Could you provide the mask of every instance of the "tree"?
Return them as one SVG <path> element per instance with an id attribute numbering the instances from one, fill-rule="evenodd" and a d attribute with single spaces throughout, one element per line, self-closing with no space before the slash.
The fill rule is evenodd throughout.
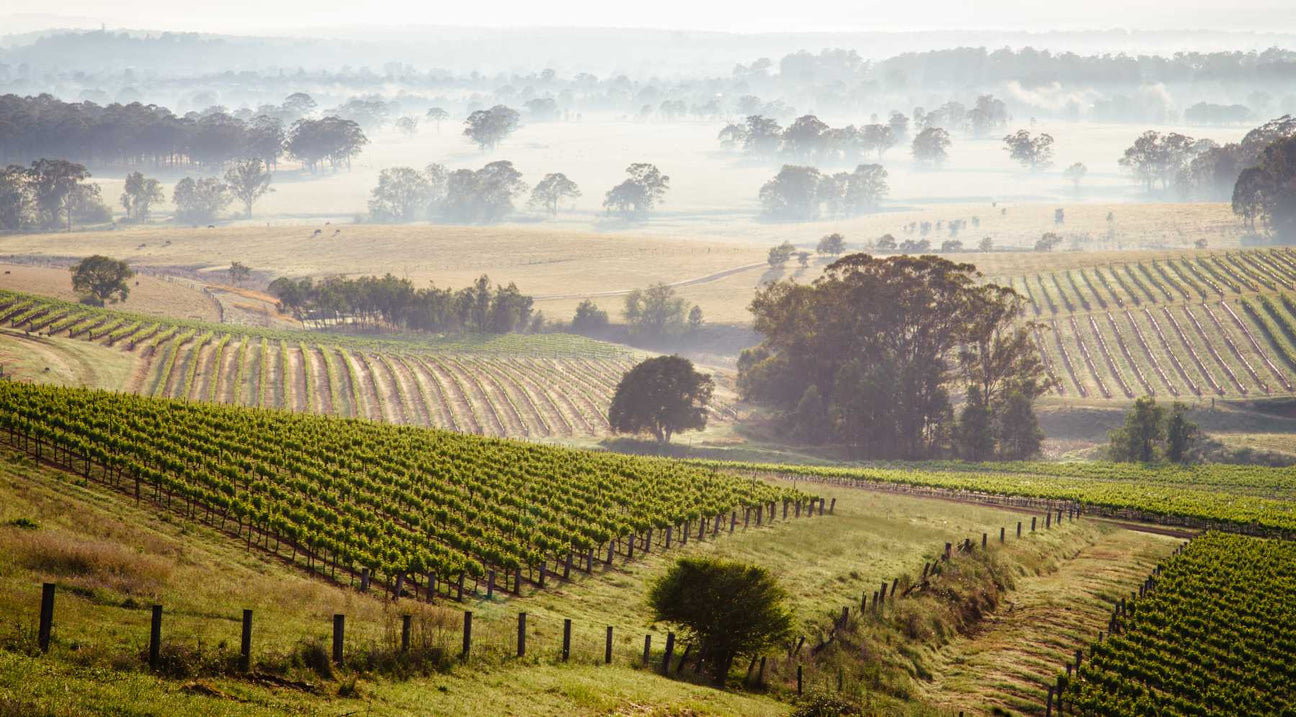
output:
<path id="1" fill-rule="evenodd" d="M 240 162 L 226 172 L 225 181 L 233 197 L 243 203 L 246 217 L 250 218 L 252 214 L 252 207 L 257 200 L 266 194 L 275 191 L 270 187 L 271 175 L 260 158 L 255 158 Z"/>
<path id="2" fill-rule="evenodd" d="M 651 585 L 648 600 L 655 621 L 671 624 L 686 640 L 699 645 L 701 661 L 708 666 L 711 678 L 716 685 L 723 685 L 735 660 L 741 657 L 756 657 L 786 642 L 792 635 L 792 615 L 786 605 L 787 595 L 770 572 L 763 567 L 705 557 L 683 557 Z"/>
<path id="3" fill-rule="evenodd" d="M 1288 137 L 1273 142 L 1261 152 L 1256 165 L 1241 172 L 1235 184 L 1233 195 L 1233 210 L 1254 230 L 1257 222 L 1263 220 L 1263 225 L 1267 234 L 1284 242 L 1296 241 L 1296 137 Z"/>
<path id="4" fill-rule="evenodd" d="M 776 268 L 784 265 L 791 259 L 796 250 L 796 246 L 787 241 L 783 241 L 780 245 L 773 247 L 769 250 L 767 260 L 769 265 Z"/>
<path id="5" fill-rule="evenodd" d="M 625 298 L 623 316 L 630 330 L 631 334 L 657 338 L 680 333 L 684 326 L 686 301 L 676 295 L 674 289 L 665 283 L 657 283 L 645 289 L 633 289 Z"/>
<path id="6" fill-rule="evenodd" d="M 941 165 L 947 158 L 947 151 L 951 144 L 951 140 L 947 131 L 938 127 L 928 127 L 920 132 L 914 139 L 911 146 L 912 154 L 919 163 L 931 165 Z"/>
<path id="7" fill-rule="evenodd" d="M 844 237 L 839 233 L 833 233 L 824 236 L 820 239 L 816 248 L 816 253 L 833 256 L 838 256 L 844 252 Z"/>
<path id="8" fill-rule="evenodd" d="M 123 193 L 120 198 L 120 203 L 125 210 L 127 219 L 142 222 L 148 221 L 151 205 L 164 199 L 164 195 L 161 184 L 157 179 L 147 178 L 141 173 L 137 171 L 126 176 Z"/>
<path id="9" fill-rule="evenodd" d="M 408 138 L 414 137 L 418 131 L 418 119 L 415 117 L 404 116 L 397 119 L 395 123 L 395 128 Z"/>
<path id="10" fill-rule="evenodd" d="M 525 192 L 528 187 L 510 161 L 500 160 L 488 164 L 476 171 L 464 169 L 454 171 L 447 176 L 443 215 L 453 221 L 469 223 L 492 223 L 500 221 L 514 211 L 513 200 Z"/>
<path id="11" fill-rule="evenodd" d="M 425 115 L 427 120 L 435 123 L 437 132 L 439 135 L 441 122 L 449 118 L 449 113 L 441 107 L 434 107 L 429 109 Z"/>
<path id="12" fill-rule="evenodd" d="M 269 169 L 277 169 L 277 162 L 284 152 L 284 146 L 287 138 L 282 121 L 278 118 L 265 115 L 259 115 L 254 118 L 247 131 L 247 142 L 246 151 L 250 156 L 262 159 Z"/>
<path id="13" fill-rule="evenodd" d="M 798 118 L 784 130 L 782 140 L 783 150 L 794 157 L 801 159 L 811 159 L 822 152 L 824 135 L 830 128 L 814 115 L 805 115 Z"/>
<path id="14" fill-rule="evenodd" d="M 600 309 L 591 299 L 585 299 L 578 304 L 572 320 L 572 328 L 573 332 L 581 334 L 599 333 L 607 329 L 609 322 L 608 312 Z"/>
<path id="15" fill-rule="evenodd" d="M 1052 164 L 1054 138 L 1045 132 L 1033 137 L 1028 130 L 1023 129 L 1002 138 L 1006 148 L 1009 153 L 1010 157 L 1026 168 L 1034 171 L 1046 168 Z"/>
<path id="16" fill-rule="evenodd" d="M 655 165 L 648 163 L 634 163 L 627 167 L 628 178 L 620 184 L 608 191 L 605 197 L 604 206 L 609 213 L 615 212 L 627 218 L 643 218 L 662 200 L 669 189 L 669 176 L 663 175 Z"/>
<path id="17" fill-rule="evenodd" d="M 334 170 L 343 165 L 350 169 L 352 160 L 369 141 L 359 124 L 355 121 L 334 116 L 329 116 L 318 120 L 302 119 L 295 122 L 285 145 L 288 152 L 303 163 L 313 173 L 323 161 L 327 160 Z"/>
<path id="18" fill-rule="evenodd" d="M 464 135 L 479 146 L 482 151 L 492 150 L 517 129 L 520 119 L 519 112 L 503 105 L 496 105 L 490 109 L 473 111 L 465 121 Z"/>
<path id="19" fill-rule="evenodd" d="M 820 190 L 823 185 L 823 178 L 818 169 L 808 166 L 783 165 L 778 174 L 762 186 L 759 192 L 759 200 L 767 217 L 800 221 L 811 221 L 818 217 L 821 200 Z"/>
<path id="20" fill-rule="evenodd" d="M 742 135 L 744 150 L 759 156 L 767 156 L 777 152 L 782 142 L 783 132 L 776 120 L 754 114 L 746 117 L 745 123 L 746 128 Z"/>
<path id="21" fill-rule="evenodd" d="M 231 280 L 237 285 L 241 286 L 242 282 L 247 279 L 251 273 L 251 269 L 239 261 L 232 262 L 227 272 Z"/>
<path id="22" fill-rule="evenodd" d="M 557 216 L 559 204 L 564 199 L 572 199 L 580 197 L 581 193 L 576 183 L 568 178 L 562 173 L 551 173 L 546 175 L 535 187 L 532 191 L 529 203 L 532 207 L 544 208 L 551 216 Z"/>
<path id="23" fill-rule="evenodd" d="M 1038 455 L 1045 437 L 1033 407 L 1035 396 L 1017 388 L 1012 388 L 995 411 L 995 430 L 999 445 L 998 456 L 1004 460 L 1025 460 Z"/>
<path id="24" fill-rule="evenodd" d="M 129 286 L 127 280 L 135 275 L 126 262 L 99 255 L 94 255 L 81 260 L 71 268 L 73 291 L 82 296 L 82 302 L 98 306 L 125 301 L 129 293 Z"/>
<path id="25" fill-rule="evenodd" d="M 373 190 L 368 204 L 370 215 L 375 221 L 390 222 L 405 222 L 417 220 L 425 217 L 433 197 L 433 189 L 431 183 L 426 175 L 408 167 L 397 167 L 381 170 L 378 184 Z"/>
<path id="26" fill-rule="evenodd" d="M 973 109 L 968 112 L 968 118 L 973 136 L 981 137 L 990 132 L 1004 127 L 1008 120 L 1006 104 L 990 95 L 983 95 L 978 97 Z"/>
<path id="27" fill-rule="evenodd" d="M 1034 250 L 1038 252 L 1050 252 L 1064 241 L 1061 236 L 1052 232 L 1045 232 L 1035 244 Z"/>
<path id="28" fill-rule="evenodd" d="M 1167 418 L 1165 455 L 1167 460 L 1176 463 L 1186 463 L 1190 461 L 1200 441 L 1200 431 L 1198 425 L 1187 418 L 1189 407 L 1183 403 L 1175 401 L 1172 405 L 1170 412 Z"/>
<path id="29" fill-rule="evenodd" d="M 646 432 L 652 434 L 660 444 L 669 442 L 673 434 L 688 430 L 703 430 L 707 421 L 707 407 L 713 391 L 713 382 L 710 376 L 698 373 L 688 359 L 673 355 L 650 358 L 638 364 L 624 375 L 616 388 L 609 410 L 609 422 L 613 431 L 633 434 Z"/>
<path id="30" fill-rule="evenodd" d="M 994 248 L 994 243 L 992 238 L 988 236 L 979 241 L 978 249 L 982 252 L 991 252 Z"/>
<path id="31" fill-rule="evenodd" d="M 889 191 L 887 170 L 878 164 L 859 164 L 852 173 L 837 173 L 832 176 L 835 195 L 829 199 L 834 206 L 834 214 L 845 216 L 854 216 L 876 210 Z"/>
<path id="32" fill-rule="evenodd" d="M 975 386 L 996 418 L 1007 404 L 1002 399 L 1016 389 L 1032 400 L 1038 394 L 1043 372 L 1028 331 L 1017 326 L 1024 300 L 1009 288 L 981 283 L 972 266 L 929 255 L 876 258 L 863 253 L 848 255 L 831 264 L 811 286 L 783 280 L 759 289 L 750 307 L 763 343 L 739 358 L 738 389 L 745 399 L 771 407 L 786 417 L 812 384 L 818 388 L 832 421 L 832 436 L 850 448 L 855 455 L 873 458 L 921 458 L 947 451 L 955 425 L 949 397 L 950 386 Z"/>
<path id="33" fill-rule="evenodd" d="M 28 175 L 36 212 L 40 225 L 48 229 L 56 229 L 63 225 L 70 233 L 74 219 L 79 213 L 98 204 L 100 191 L 98 185 L 88 183 L 91 173 L 82 165 L 64 160 L 39 159 L 31 164 Z"/>
<path id="34" fill-rule="evenodd" d="M 286 97 L 282 105 L 283 109 L 293 117 L 299 119 L 312 112 L 318 105 L 312 97 L 306 93 L 298 92 Z"/>
<path id="35" fill-rule="evenodd" d="M 1147 396 L 1137 399 L 1127 416 L 1123 427 L 1109 432 L 1110 445 L 1109 450 L 1112 459 L 1117 461 L 1151 463 L 1159 459 L 1162 445 L 1166 437 L 1166 418 L 1164 408 L 1158 406 L 1154 398 Z"/>
<path id="36" fill-rule="evenodd" d="M 698 305 L 694 305 L 689 312 L 688 317 L 688 330 L 694 333 L 700 330 L 704 322 L 702 308 Z"/>
<path id="37" fill-rule="evenodd" d="M 176 219 L 180 221 L 205 222 L 214 220 L 232 201 L 228 186 L 215 177 L 209 177 L 196 180 L 186 177 L 177 183 L 173 190 L 172 202 L 176 207 Z"/>
<path id="38" fill-rule="evenodd" d="M 970 461 L 980 462 L 993 458 L 995 449 L 995 437 L 993 429 L 993 417 L 989 407 L 982 394 L 979 386 L 974 385 L 968 388 L 963 408 L 960 414 L 957 429 L 957 447 L 959 456 Z"/>
<path id="39" fill-rule="evenodd" d="M 1068 167 L 1063 171 L 1063 175 L 1067 180 L 1072 182 L 1075 190 L 1079 191 L 1081 183 L 1088 171 L 1086 165 L 1080 162 L 1076 162 Z"/>

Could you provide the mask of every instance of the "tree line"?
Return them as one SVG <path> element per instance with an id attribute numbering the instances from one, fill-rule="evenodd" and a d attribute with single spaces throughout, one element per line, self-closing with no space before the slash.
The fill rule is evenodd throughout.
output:
<path id="1" fill-rule="evenodd" d="M 421 171 L 410 167 L 395 167 L 381 170 L 378 185 L 372 190 L 368 206 L 370 219 L 379 222 L 442 221 L 458 223 L 487 224 L 502 221 L 515 212 L 515 201 L 530 191 L 529 207 L 556 217 L 564 202 L 582 197 L 580 187 L 563 173 L 548 173 L 532 188 L 509 160 L 492 161 L 477 170 L 465 168 L 451 171 L 441 164 L 431 163 Z M 664 198 L 670 187 L 670 178 L 651 163 L 633 163 L 626 168 L 627 178 L 606 193 L 603 206 L 607 213 L 630 219 L 644 219 Z"/>
<path id="2" fill-rule="evenodd" d="M 410 280 L 388 274 L 382 277 L 371 276 L 356 278 L 332 277 L 318 282 L 308 277 L 297 279 L 282 277 L 272 281 L 267 290 L 278 299 L 280 311 L 291 314 L 305 326 L 316 328 L 346 324 L 369 330 L 402 330 L 435 333 L 469 332 L 498 334 L 540 329 L 543 324 L 543 314 L 533 310 L 533 298 L 521 293 L 515 284 L 493 285 L 487 275 L 483 275 L 470 286 L 457 290 L 431 285 L 417 289 Z"/>
<path id="3" fill-rule="evenodd" d="M 1042 437 L 1033 409 L 1033 402 L 1049 385 L 1026 324 L 1019 322 L 1026 300 L 1009 288 L 979 282 L 975 267 L 928 255 L 878 258 L 860 252 L 837 259 L 813 285 L 780 280 L 759 290 L 750 307 L 763 342 L 739 356 L 738 389 L 745 399 L 771 407 L 789 439 L 812 444 L 831 443 L 845 446 L 853 457 L 918 459 L 954 455 L 972 460 L 1025 458 L 1038 452 Z M 960 390 L 966 395 L 957 418 L 950 394 Z"/>
<path id="4" fill-rule="evenodd" d="M 165 107 L 134 103 L 100 106 L 90 102 L 64 102 L 46 94 L 28 98 L 9 94 L 0 97 L 0 161 L 30 161 L 45 157 L 57 157 L 91 166 L 174 168 L 186 167 L 219 168 L 238 161 L 258 159 L 273 170 L 286 154 L 313 171 L 326 162 L 334 168 L 345 166 L 369 141 L 355 120 L 332 116 L 316 119 L 300 118 L 286 127 L 281 112 L 259 114 L 243 120 L 219 108 L 177 116 Z M 314 105 L 306 95 L 291 96 L 284 103 L 296 112 Z"/>

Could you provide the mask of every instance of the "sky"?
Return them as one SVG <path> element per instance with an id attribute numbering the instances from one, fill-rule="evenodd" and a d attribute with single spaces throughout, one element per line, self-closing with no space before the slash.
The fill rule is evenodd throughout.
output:
<path id="1" fill-rule="evenodd" d="M 413 0 L 223 0 L 214 3 L 184 0 L 2 0 L 0 10 L 0 33 L 64 26 L 178 30 L 246 34 L 254 33 L 295 34 L 313 29 L 424 25 L 506 27 L 548 26 L 579 27 L 633 27 L 744 32 L 970 29 L 1032 30 L 1099 30 L 1117 28 L 1144 30 L 1216 30 L 1296 32 L 1296 0 L 1086 0 L 1077 3 L 1052 0 L 924 0 L 918 3 L 893 0 L 825 0 L 807 5 L 786 0 L 655 0 L 644 5 L 614 0 L 497 0 L 485 3 Z"/>

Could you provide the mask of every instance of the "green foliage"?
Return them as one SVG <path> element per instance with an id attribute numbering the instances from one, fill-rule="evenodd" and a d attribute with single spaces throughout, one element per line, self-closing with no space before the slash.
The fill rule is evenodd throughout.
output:
<path id="1" fill-rule="evenodd" d="M 1296 712 L 1296 694 L 1291 690 L 1296 633 L 1296 586 L 1291 579 L 1291 566 L 1296 563 L 1296 544 L 1209 532 L 1193 540 L 1154 577 L 1154 590 L 1126 603 L 1126 612 L 1113 618 L 1118 626 L 1109 639 L 1091 646 L 1091 654 L 1063 691 L 1063 702 L 1078 714 L 1099 714 L 1117 717 L 1152 714 L 1281 715 Z"/>
<path id="2" fill-rule="evenodd" d="M 572 331 L 578 333 L 597 333 L 607 329 L 609 322 L 608 312 L 600 309 L 591 299 L 585 299 L 578 305 L 572 320 Z"/>
<path id="3" fill-rule="evenodd" d="M 788 241 L 781 242 L 781 244 L 771 248 L 768 253 L 767 262 L 772 267 L 780 267 L 787 263 L 795 252 L 797 247 Z"/>
<path id="4" fill-rule="evenodd" d="M 254 203 L 265 194 L 275 191 L 270 187 L 271 175 L 268 168 L 259 157 L 239 162 L 229 169 L 224 176 L 225 181 L 233 197 L 243 203 L 246 217 L 251 218 Z"/>
<path id="5" fill-rule="evenodd" d="M 135 275 L 126 262 L 101 255 L 95 255 L 81 260 L 71 268 L 73 290 L 83 296 L 83 300 L 98 306 L 108 303 L 115 303 L 125 300 L 129 294 L 130 288 L 126 281 Z"/>
<path id="6" fill-rule="evenodd" d="M 979 387 L 973 386 L 968 389 L 966 399 L 959 417 L 957 432 L 957 446 L 960 457 L 973 461 L 983 461 L 994 457 L 995 439 L 992 425 L 993 417 Z"/>
<path id="7" fill-rule="evenodd" d="M 623 316 L 632 335 L 650 338 L 659 338 L 676 335 L 683 331 L 686 314 L 686 301 L 677 295 L 672 287 L 664 283 L 657 283 L 645 289 L 636 289 L 627 294 L 624 303 Z"/>
<path id="8" fill-rule="evenodd" d="M 735 659 L 741 656 L 755 656 L 784 643 L 792 634 L 792 616 L 786 604 L 787 595 L 770 573 L 763 567 L 703 557 L 684 557 L 650 587 L 648 602 L 655 621 L 668 623 L 681 632 L 685 640 L 696 642 L 700 649 L 700 656 L 716 684 L 723 684 Z"/>
<path id="9" fill-rule="evenodd" d="M 933 256 L 876 258 L 865 254 L 851 254 L 833 263 L 813 285 L 782 281 L 759 290 L 751 305 L 757 330 L 765 337 L 760 347 L 740 356 L 738 386 L 744 397 L 789 413 L 814 385 L 831 418 L 831 438 L 852 448 L 858 456 L 916 458 L 939 454 L 949 448 L 954 424 L 948 392 L 953 384 L 976 385 L 988 408 L 998 416 L 1008 406 L 1006 398 L 1013 389 L 1031 402 L 1044 390 L 1043 369 L 1026 327 L 1016 325 L 1024 301 L 1010 289 L 976 282 L 974 267 Z M 819 435 L 817 428 L 802 433 Z"/>
<path id="10" fill-rule="evenodd" d="M 863 711 L 858 703 L 840 696 L 825 692 L 815 691 L 798 700 L 790 717 L 840 717 L 858 715 L 862 715 Z"/>
<path id="11" fill-rule="evenodd" d="M 707 419 L 707 409 L 714 387 L 711 377 L 697 372 L 690 360 L 677 356 L 659 356 L 641 362 L 624 375 L 616 388 L 609 411 L 609 422 L 614 431 L 631 434 L 645 432 L 652 433 L 660 443 L 668 442 L 674 433 L 705 428 Z"/>
<path id="12" fill-rule="evenodd" d="M 1187 418 L 1189 407 L 1176 401 L 1169 411 L 1157 404 L 1154 398 L 1149 396 L 1138 399 L 1127 416 L 1123 427 L 1110 432 L 1109 456 L 1114 460 L 1120 461 L 1148 463 L 1164 459 L 1177 463 L 1184 463 L 1193 459 L 1200 441 L 1200 432 L 1196 424 Z"/>
<path id="13" fill-rule="evenodd" d="M 223 520 L 310 553 L 321 570 L 372 568 L 387 582 L 399 575 L 484 575 L 488 569 L 510 570 L 537 567 L 541 561 L 600 548 L 616 537 L 802 494 L 665 461 L 562 449 L 363 421 L 347 421 L 280 411 L 264 411 L 42 385 L 0 382 L 0 430 L 30 447 L 40 438 L 46 460 L 75 456 L 67 467 L 125 491 L 138 480 L 142 493 L 182 511 L 191 519 Z"/>
<path id="14" fill-rule="evenodd" d="M 604 206 L 609 214 L 616 213 L 626 218 L 644 218 L 658 204 L 662 201 L 669 188 L 670 177 L 661 173 L 655 165 L 647 163 L 634 163 L 627 167 L 628 178 L 608 191 L 605 197 Z"/>
<path id="15" fill-rule="evenodd" d="M 833 233 L 824 236 L 819 241 L 816 248 L 816 252 L 820 254 L 835 256 L 839 255 L 844 252 L 844 238 L 842 234 L 838 233 Z"/>

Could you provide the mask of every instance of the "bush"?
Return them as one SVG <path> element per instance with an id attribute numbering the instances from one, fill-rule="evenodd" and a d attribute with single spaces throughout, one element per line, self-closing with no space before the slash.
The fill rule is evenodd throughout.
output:
<path id="1" fill-rule="evenodd" d="M 857 703 L 835 695 L 819 692 L 810 694 L 798 701 L 796 709 L 791 713 L 792 717 L 835 717 L 847 715 L 863 715 L 862 709 Z"/>

